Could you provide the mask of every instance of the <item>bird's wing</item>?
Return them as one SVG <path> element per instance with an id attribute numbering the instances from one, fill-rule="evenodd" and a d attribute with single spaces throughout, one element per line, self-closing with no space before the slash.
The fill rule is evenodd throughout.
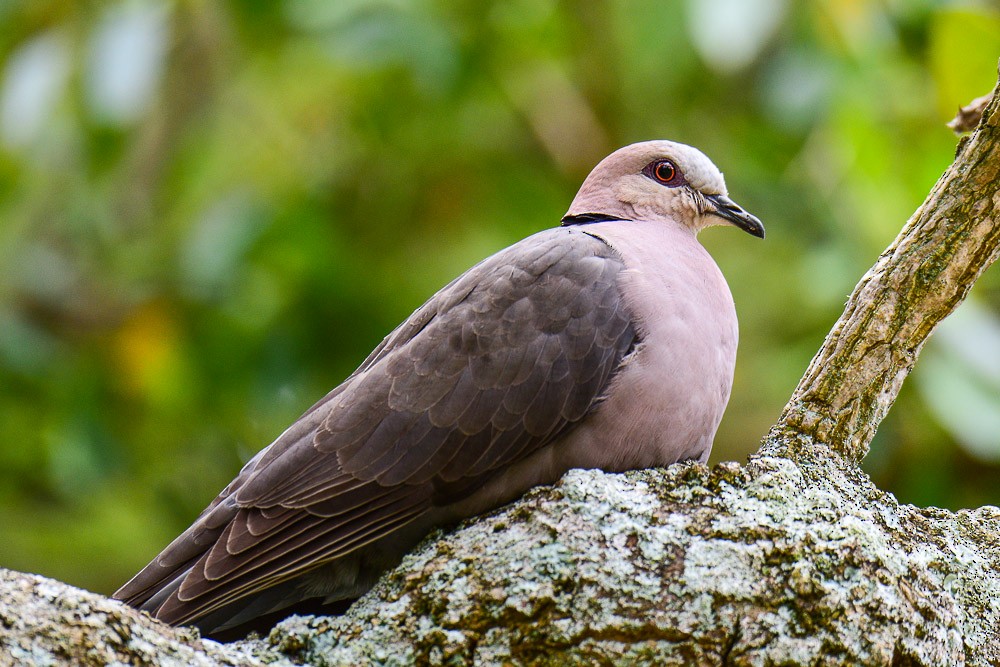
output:
<path id="1" fill-rule="evenodd" d="M 547 444 L 584 417 L 597 402 L 637 336 L 619 290 L 620 258 L 602 241 L 574 228 L 541 232 L 481 262 L 437 293 L 380 344 L 352 376 L 308 411 L 270 446 L 258 454 L 193 524 L 115 596 L 173 623 L 187 622 L 393 532 L 436 505 L 450 504 L 471 493 L 496 471 Z"/>

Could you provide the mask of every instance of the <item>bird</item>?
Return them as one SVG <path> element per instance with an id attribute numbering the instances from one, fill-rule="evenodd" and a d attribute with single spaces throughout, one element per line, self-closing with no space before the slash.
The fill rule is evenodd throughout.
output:
<path id="1" fill-rule="evenodd" d="M 669 465 L 684 460 L 706 461 L 731 392 L 739 331 L 733 298 L 719 267 L 696 237 L 704 227 L 728 224 L 763 239 L 763 223 L 730 199 L 722 173 L 700 150 L 681 143 L 658 139 L 628 145 L 608 155 L 588 174 L 559 225 L 536 233 L 488 257 L 442 288 L 385 338 L 346 380 L 327 394 L 250 461 L 184 532 L 113 596 L 171 625 L 193 625 L 213 637 L 311 601 L 324 609 L 359 598 L 429 532 L 501 506 L 536 486 L 554 483 L 571 468 L 591 468 L 613 472 Z"/>

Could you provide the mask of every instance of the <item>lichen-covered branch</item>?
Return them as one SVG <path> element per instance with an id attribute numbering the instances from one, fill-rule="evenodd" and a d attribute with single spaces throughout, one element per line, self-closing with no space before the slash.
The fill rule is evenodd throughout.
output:
<path id="1" fill-rule="evenodd" d="M 854 289 L 843 314 L 812 361 L 774 428 L 779 432 L 808 434 L 855 460 L 863 459 L 877 428 L 894 401 L 921 348 L 934 327 L 960 303 L 983 272 L 1000 254 L 1000 107 L 995 91 L 976 132 L 964 143 L 956 159 L 894 241 Z"/>
<path id="2" fill-rule="evenodd" d="M 725 463 L 710 471 L 697 464 L 616 476 L 595 471 L 572 471 L 554 489 L 546 489 L 447 538 L 428 542 L 344 617 L 293 619 L 280 625 L 267 640 L 272 650 L 294 645 L 298 658 L 325 664 L 640 665 L 989 665 L 1000 661 L 997 629 L 1000 625 L 1000 547 L 994 539 L 1000 529 L 1000 510 L 988 508 L 957 514 L 898 505 L 891 496 L 881 494 L 851 462 L 818 455 L 798 464 L 781 457 L 757 457 L 745 467 Z"/>
<path id="3" fill-rule="evenodd" d="M 47 578 L 0 569 L 0 666 L 108 665 L 155 665 L 170 667 L 258 666 L 264 664 L 252 651 L 202 640 L 196 630 L 167 626 L 119 602 Z M 290 661 L 285 660 L 274 664 L 291 666 Z"/>
<path id="4" fill-rule="evenodd" d="M 449 535 L 431 537 L 344 616 L 289 618 L 264 638 L 224 646 L 163 625 L 121 604 L 28 575 L 0 575 L 0 654 L 28 664 L 105 664 L 113 660 L 131 664 L 428 665 L 890 665 L 994 665 L 1000 662 L 1000 509 L 986 508 L 956 513 L 902 505 L 877 490 L 855 464 L 816 446 L 800 460 L 758 455 L 747 466 L 686 464 L 622 475 L 573 470 L 554 487 L 540 488 L 523 499 Z"/>

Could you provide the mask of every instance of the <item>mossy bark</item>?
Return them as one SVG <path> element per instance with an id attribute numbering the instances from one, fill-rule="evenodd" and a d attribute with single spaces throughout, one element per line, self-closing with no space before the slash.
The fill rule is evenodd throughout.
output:
<path id="1" fill-rule="evenodd" d="M 1000 510 L 991 506 L 957 513 L 903 505 L 876 488 L 857 465 L 931 331 L 961 300 L 999 251 L 1000 112 L 995 95 L 979 128 L 899 236 L 864 277 L 761 449 L 744 467 L 729 462 L 710 469 L 695 463 L 619 475 L 573 470 L 554 486 L 536 489 L 521 500 L 448 533 L 431 536 L 342 617 L 288 618 L 266 637 L 222 646 L 161 624 L 118 603 L 40 577 L 0 571 L 0 662 L 45 664 L 78 663 L 397 665 L 422 664 L 489 664 L 756 665 L 773 664 L 1000 665 Z"/>

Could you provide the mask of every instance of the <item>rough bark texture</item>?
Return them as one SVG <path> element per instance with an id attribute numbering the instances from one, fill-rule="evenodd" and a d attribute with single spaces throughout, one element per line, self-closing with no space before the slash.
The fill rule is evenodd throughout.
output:
<path id="1" fill-rule="evenodd" d="M 866 455 L 872 437 L 896 397 L 921 348 L 934 327 L 962 301 L 982 272 L 1000 256 L 1000 178 L 1000 113 L 995 93 L 974 136 L 961 144 L 956 159 L 894 241 L 857 285 L 842 315 L 813 360 L 779 419 L 775 431 L 805 434 L 828 444 L 858 462 Z"/>
<path id="2" fill-rule="evenodd" d="M 746 467 L 726 463 L 711 470 L 694 464 L 618 475 L 574 470 L 559 483 L 448 537 L 425 544 L 344 618 L 289 619 L 269 636 L 275 649 L 294 647 L 299 657 L 315 664 L 620 664 L 624 665 L 763 664 L 983 664 L 1000 661 L 995 638 L 1000 616 L 1000 547 L 994 541 L 1000 525 L 1000 510 L 989 508 L 957 514 L 898 505 L 890 495 L 879 492 L 855 466 L 826 450 L 798 461 L 772 456 L 755 457 Z"/>
<path id="3" fill-rule="evenodd" d="M 232 666 L 265 664 L 246 647 L 201 640 L 196 630 L 167 626 L 116 601 L 47 578 L 0 569 L 0 665 L 48 666 L 69 664 L 76 665 L 163 665 L 168 667 L 228 665 Z"/>
<path id="4" fill-rule="evenodd" d="M 1000 114 L 994 97 L 977 131 L 893 244 L 862 281 L 758 454 L 743 467 L 729 462 L 711 469 L 695 463 L 619 475 L 573 470 L 555 486 L 537 489 L 521 500 L 448 534 L 433 535 L 343 617 L 288 618 L 266 637 L 224 646 L 198 638 L 194 632 L 169 628 L 118 603 L 40 577 L 0 572 L 0 663 L 314 664 L 319 665 L 499 664 L 746 665 L 783 664 L 1000 665 L 1000 509 L 988 507 L 954 513 L 903 505 L 875 487 L 857 465 L 929 333 L 959 302 L 998 253 Z"/>

